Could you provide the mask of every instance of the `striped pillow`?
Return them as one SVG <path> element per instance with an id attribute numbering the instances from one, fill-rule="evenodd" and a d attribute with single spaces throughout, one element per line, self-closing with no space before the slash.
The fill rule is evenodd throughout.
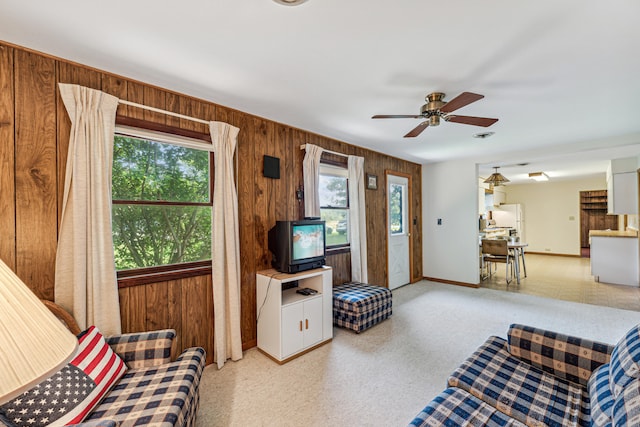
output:
<path id="1" fill-rule="evenodd" d="M 66 366 L 28 391 L 0 407 L 9 421 L 18 427 L 62 426 L 81 422 L 117 382 L 127 369 L 123 361 L 109 346 L 97 328 L 93 326 L 79 335 L 79 346 L 76 354 Z"/>

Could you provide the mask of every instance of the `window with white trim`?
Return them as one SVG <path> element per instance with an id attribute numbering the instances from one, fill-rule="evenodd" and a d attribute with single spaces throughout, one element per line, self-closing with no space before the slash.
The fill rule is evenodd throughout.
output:
<path id="1" fill-rule="evenodd" d="M 325 221 L 326 225 L 326 244 L 327 248 L 334 247 L 345 247 L 349 245 L 349 220 L 348 172 L 346 168 L 322 163 L 321 162 L 319 176 L 319 187 L 320 211 L 321 219 Z"/>

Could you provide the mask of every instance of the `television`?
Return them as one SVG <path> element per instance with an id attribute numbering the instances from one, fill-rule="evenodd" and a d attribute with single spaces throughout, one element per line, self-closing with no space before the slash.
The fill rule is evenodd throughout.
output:
<path id="1" fill-rule="evenodd" d="M 277 271 L 287 273 L 294 273 L 322 267 L 325 263 L 325 224 L 324 220 L 306 219 L 305 220 L 277 221 L 275 226 L 268 233 L 269 250 L 273 253 L 272 265 Z"/>

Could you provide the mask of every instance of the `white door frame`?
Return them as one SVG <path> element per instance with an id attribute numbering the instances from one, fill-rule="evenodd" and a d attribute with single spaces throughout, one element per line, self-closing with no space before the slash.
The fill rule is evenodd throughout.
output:
<path id="1" fill-rule="evenodd" d="M 385 170 L 385 201 L 386 223 L 386 253 L 387 288 L 389 285 L 390 273 L 389 266 L 389 246 L 390 224 L 390 216 L 388 211 L 389 207 L 389 176 L 395 176 L 407 179 L 407 185 L 406 204 L 407 208 L 406 213 L 406 226 L 408 241 L 408 254 L 407 254 L 409 262 L 409 283 L 413 283 L 413 236 L 411 232 L 413 223 L 412 198 L 412 175 L 390 170 Z"/>

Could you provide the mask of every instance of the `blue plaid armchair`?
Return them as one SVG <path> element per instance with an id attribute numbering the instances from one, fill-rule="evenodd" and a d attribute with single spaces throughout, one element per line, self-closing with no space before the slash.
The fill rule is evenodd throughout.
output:
<path id="1" fill-rule="evenodd" d="M 186 349 L 175 361 L 171 362 L 170 357 L 172 341 L 176 334 L 174 330 L 169 329 L 159 331 L 118 335 L 107 338 L 108 345 L 125 361 L 129 369 L 92 412 L 85 422 L 76 427 L 121 427 L 145 425 L 195 427 L 195 418 L 199 403 L 199 384 L 205 364 L 205 349 L 195 347 Z"/>

